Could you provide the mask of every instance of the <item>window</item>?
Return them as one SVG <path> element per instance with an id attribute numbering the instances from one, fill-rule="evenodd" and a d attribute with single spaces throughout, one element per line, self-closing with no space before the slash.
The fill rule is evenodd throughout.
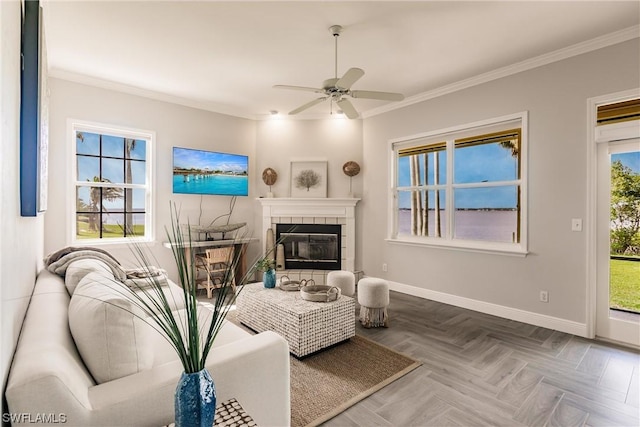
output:
<path id="1" fill-rule="evenodd" d="M 153 241 L 152 213 L 151 208 L 151 155 L 153 140 L 153 134 L 149 132 L 135 131 L 85 123 L 71 123 L 73 154 L 73 200 L 72 243 L 124 242 L 131 237 L 146 241 Z"/>
<path id="2" fill-rule="evenodd" d="M 524 172 L 526 152 L 526 113 L 391 141 L 393 158 L 392 215 L 391 240 L 423 244 L 504 252 L 526 253 L 526 231 L 524 203 L 526 199 L 526 185 Z"/>

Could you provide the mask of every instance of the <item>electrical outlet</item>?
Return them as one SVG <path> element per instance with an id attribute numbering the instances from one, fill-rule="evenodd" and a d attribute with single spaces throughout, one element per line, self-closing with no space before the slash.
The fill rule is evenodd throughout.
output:
<path id="1" fill-rule="evenodd" d="M 544 290 L 542 290 L 541 292 L 540 290 L 539 298 L 541 302 L 548 303 L 549 301 L 549 295 L 548 291 Z"/>
<path id="2" fill-rule="evenodd" d="M 387 272 L 388 270 L 387 265 L 388 264 L 384 263 L 382 265 L 382 270 L 383 272 Z"/>

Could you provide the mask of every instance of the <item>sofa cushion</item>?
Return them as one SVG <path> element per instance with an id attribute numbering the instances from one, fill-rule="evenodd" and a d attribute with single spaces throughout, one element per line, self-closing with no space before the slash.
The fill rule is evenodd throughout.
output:
<path id="1" fill-rule="evenodd" d="M 64 278 L 66 288 L 70 295 L 72 296 L 79 282 L 87 275 L 92 272 L 98 272 L 113 276 L 110 267 L 105 263 L 96 259 L 84 258 L 86 259 L 79 259 L 71 262 L 67 268 Z"/>
<path id="2" fill-rule="evenodd" d="M 144 315 L 139 307 L 127 297 L 129 291 L 126 286 L 101 272 L 91 272 L 81 279 L 72 296 L 69 306 L 69 326 L 80 355 L 97 383 L 102 383 L 133 374 L 151 368 L 153 364 L 153 344 L 155 331 L 143 321 Z"/>

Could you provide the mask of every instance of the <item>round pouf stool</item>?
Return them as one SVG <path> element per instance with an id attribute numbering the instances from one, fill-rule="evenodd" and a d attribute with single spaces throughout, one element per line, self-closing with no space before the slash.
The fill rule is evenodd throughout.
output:
<path id="1" fill-rule="evenodd" d="M 360 306 L 359 320 L 362 325 L 367 328 L 376 327 L 388 327 L 388 315 L 387 308 L 389 304 L 389 289 L 388 284 L 385 280 L 377 278 L 363 278 L 358 283 L 357 299 Z"/>
<path id="2" fill-rule="evenodd" d="M 334 286 L 340 288 L 342 295 L 351 296 L 355 293 L 355 276 L 352 272 L 348 271 L 340 270 L 335 270 L 329 272 L 327 276 L 326 284 L 329 286 Z"/>

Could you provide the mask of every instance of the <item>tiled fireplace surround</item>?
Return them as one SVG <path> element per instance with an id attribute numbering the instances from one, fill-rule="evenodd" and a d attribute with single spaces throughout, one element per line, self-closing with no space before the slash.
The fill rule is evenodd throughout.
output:
<path id="1" fill-rule="evenodd" d="M 355 272 L 357 280 L 359 275 L 355 270 L 355 206 L 360 199 L 354 198 L 259 198 L 262 208 L 262 237 L 266 236 L 267 231 L 270 227 L 275 234 L 277 224 L 341 224 L 341 269 Z M 286 275 L 292 280 L 313 279 L 316 285 L 324 285 L 329 271 L 325 270 L 282 270 L 277 272 L 278 277 Z"/>

